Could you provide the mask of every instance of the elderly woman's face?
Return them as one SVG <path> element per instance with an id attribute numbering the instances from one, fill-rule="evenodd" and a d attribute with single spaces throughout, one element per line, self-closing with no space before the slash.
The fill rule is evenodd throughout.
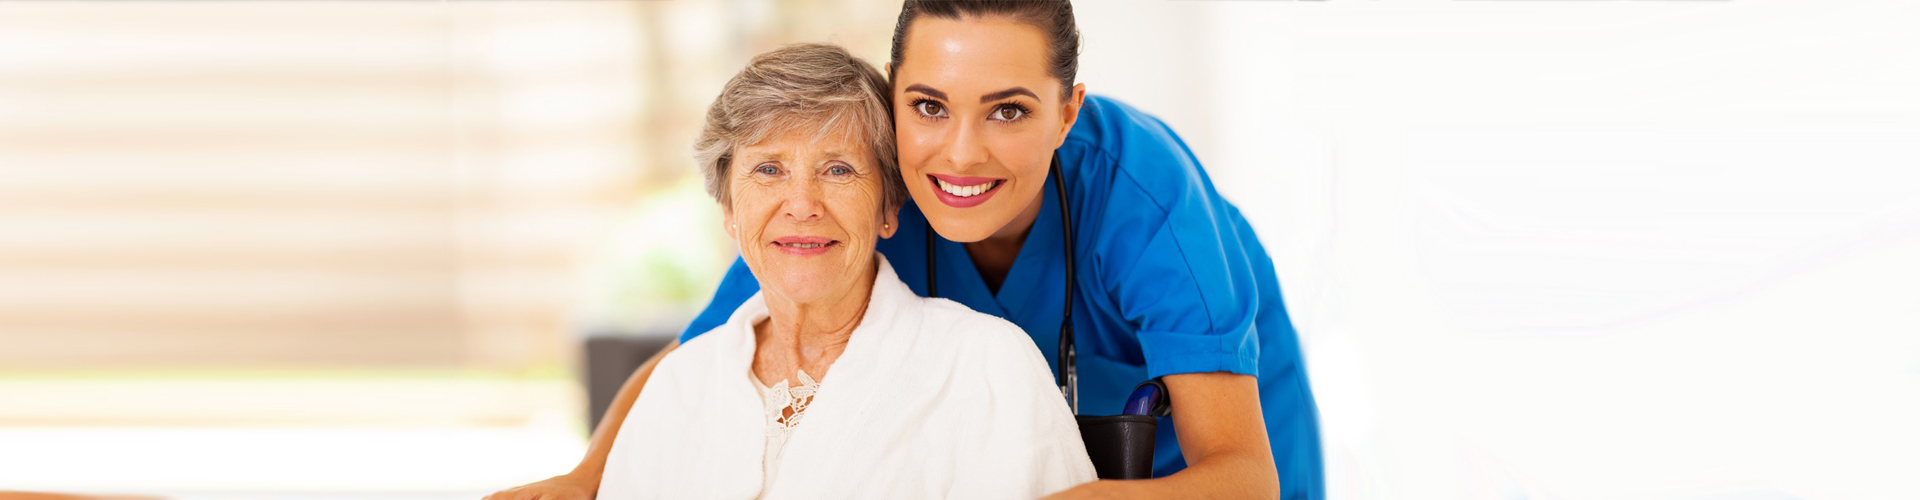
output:
<path id="1" fill-rule="evenodd" d="M 840 297 L 864 278 L 870 280 L 877 238 L 890 237 L 897 227 L 897 211 L 883 206 L 882 172 L 870 148 L 859 134 L 832 134 L 820 139 L 809 126 L 760 143 L 736 148 L 729 173 L 729 186 L 732 206 L 726 208 L 726 224 L 739 245 L 742 257 L 764 289 L 804 304 Z"/>

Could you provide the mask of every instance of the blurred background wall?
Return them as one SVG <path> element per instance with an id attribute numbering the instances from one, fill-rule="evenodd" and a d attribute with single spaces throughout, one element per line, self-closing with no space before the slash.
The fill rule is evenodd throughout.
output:
<path id="1" fill-rule="evenodd" d="M 1909 477 L 1920 461 L 1920 219 L 1920 127 L 1920 8 L 1899 1 L 1354 2 L 1084 0 L 1075 4 L 1085 41 L 1081 81 L 1163 118 L 1179 131 L 1274 253 L 1321 407 L 1330 495 L 1358 499 L 1848 499 L 1920 497 Z M 883 63 L 897 1 L 664 0 L 551 2 L 0 2 L 0 489 L 160 492 L 183 498 L 465 498 L 565 471 L 584 449 L 584 404 L 576 373 L 585 335 L 658 336 L 674 332 L 701 306 L 733 251 L 686 155 L 706 103 L 749 56 L 787 42 L 833 41 Z"/>
<path id="2" fill-rule="evenodd" d="M 482 2 L 33 3 L 8 3 L 1 19 L 6 108 L 0 126 L 6 271 L 12 284 L 0 298 L 0 327 L 24 347 L 0 353 L 9 367 L 248 366 L 443 366 L 512 371 L 552 365 L 577 292 L 578 269 L 618 223 L 658 223 L 661 213 L 630 214 L 659 194 L 672 197 L 693 174 L 685 155 L 705 102 L 746 55 L 819 30 L 785 24 L 792 17 L 842 21 L 826 2 Z M 679 233 L 642 235 L 694 255 L 724 249 L 705 228 L 678 227 Z M 706 293 L 711 272 L 691 271 L 641 291 L 683 300 Z M 883 45 L 887 14 L 852 19 L 870 49 Z M 676 198 L 672 207 L 698 219 L 710 208 Z"/>

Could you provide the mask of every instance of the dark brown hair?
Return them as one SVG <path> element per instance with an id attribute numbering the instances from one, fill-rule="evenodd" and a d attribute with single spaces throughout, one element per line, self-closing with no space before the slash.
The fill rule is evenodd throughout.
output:
<path id="1" fill-rule="evenodd" d="M 1050 76 L 1061 80 L 1063 99 L 1071 95 L 1077 71 L 1080 41 L 1070 1 L 1066 0 L 905 0 L 893 36 L 891 50 L 891 62 L 894 72 L 899 71 L 903 63 L 904 43 L 913 22 L 922 15 L 943 19 L 957 20 L 998 16 L 1030 24 L 1040 29 L 1046 38 L 1049 52 L 1046 59 Z"/>

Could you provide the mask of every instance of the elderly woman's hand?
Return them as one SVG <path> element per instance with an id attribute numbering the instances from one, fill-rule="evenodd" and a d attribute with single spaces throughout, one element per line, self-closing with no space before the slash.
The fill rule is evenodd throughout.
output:
<path id="1" fill-rule="evenodd" d="M 594 500 L 598 483 L 597 478 L 587 478 L 577 477 L 572 473 L 497 492 L 487 496 L 482 500 Z"/>

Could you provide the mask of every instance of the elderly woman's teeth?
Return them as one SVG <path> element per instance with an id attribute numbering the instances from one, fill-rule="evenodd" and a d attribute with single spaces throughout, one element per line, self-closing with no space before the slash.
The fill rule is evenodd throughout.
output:
<path id="1" fill-rule="evenodd" d="M 949 194 L 960 197 L 969 197 L 981 194 L 995 186 L 1000 181 L 994 181 L 968 186 L 961 186 L 953 184 L 941 179 L 935 178 L 935 180 L 941 190 Z"/>

